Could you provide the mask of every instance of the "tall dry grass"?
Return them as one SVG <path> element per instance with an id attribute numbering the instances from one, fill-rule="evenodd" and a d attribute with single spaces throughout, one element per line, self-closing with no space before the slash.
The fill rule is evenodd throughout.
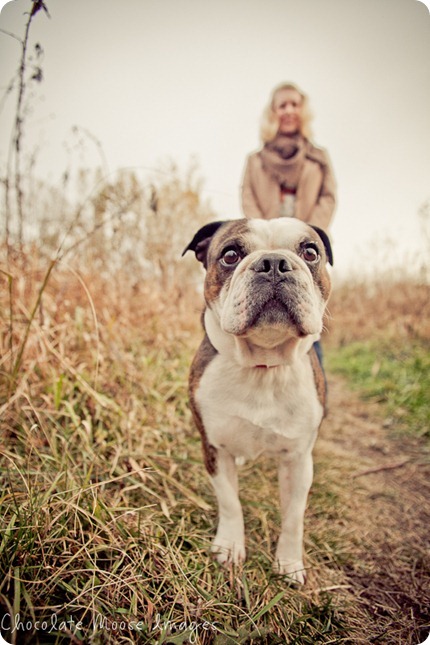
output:
<path id="1" fill-rule="evenodd" d="M 365 282 L 355 279 L 337 284 L 331 295 L 328 308 L 327 331 L 324 342 L 333 347 L 367 339 L 380 339 L 391 340 L 396 343 L 401 343 L 403 339 L 425 341 L 430 340 L 430 285 L 427 281 L 411 278 L 403 281 L 401 277 L 377 276 L 372 280 Z"/>
<path id="2" fill-rule="evenodd" d="M 179 642 L 216 643 L 283 643 L 287 637 L 300 643 L 363 642 L 360 623 L 363 617 L 342 593 L 344 582 L 342 571 L 352 556 L 350 543 L 339 527 L 345 520 L 336 468 L 326 460 L 319 464 L 307 516 L 306 543 L 309 583 L 303 590 L 291 589 L 271 574 L 271 562 L 279 521 L 274 498 L 276 474 L 271 463 L 245 466 L 242 477 L 250 559 L 244 568 L 223 572 L 207 555 L 216 519 L 212 493 L 203 469 L 199 438 L 193 428 L 187 402 L 187 375 L 191 357 L 201 337 L 199 316 L 203 301 L 195 286 L 200 280 L 185 259 L 178 283 L 162 290 L 156 279 L 147 280 L 127 270 L 100 271 L 100 255 L 71 263 L 57 261 L 46 281 L 50 263 L 35 246 L 25 259 L 9 266 L 1 296 L 1 381 L 0 506 L 2 521 L 0 532 L 0 601 L 4 617 L 3 632 L 10 642 L 156 643 Z M 411 312 L 422 313 L 426 303 L 422 285 L 401 286 L 392 291 L 362 286 L 335 289 L 331 303 L 330 343 L 342 343 L 389 328 L 391 336 L 427 334 L 425 320 Z"/>
<path id="3" fill-rule="evenodd" d="M 30 317 L 46 276 L 46 261 L 34 251 L 26 262 L 11 267 L 13 326 L 9 327 L 9 290 L 2 291 L 2 414 L 0 459 L 2 527 L 0 531 L 0 601 L 3 613 L 2 632 L 10 642 L 158 643 L 173 642 L 225 643 L 246 642 L 284 642 L 285 633 L 305 634 L 302 643 L 329 642 L 332 631 L 342 629 L 341 611 L 333 606 L 325 589 L 336 580 L 342 549 L 316 516 L 315 536 L 308 539 L 309 559 L 317 572 L 312 588 L 298 592 L 271 575 L 271 557 L 278 518 L 267 498 L 267 484 L 249 468 L 245 469 L 251 560 L 250 568 L 227 572 L 216 566 L 207 555 L 215 519 L 212 495 L 202 464 L 199 438 L 193 429 L 187 403 L 186 386 L 190 358 L 201 337 L 199 318 L 202 298 L 186 283 L 164 292 L 151 283 L 137 282 L 125 271 L 107 279 L 87 266 L 85 270 L 58 264 L 45 285 L 35 317 Z M 12 370 L 24 339 L 26 343 L 18 370 Z M 331 541 L 330 554 L 319 545 Z"/>

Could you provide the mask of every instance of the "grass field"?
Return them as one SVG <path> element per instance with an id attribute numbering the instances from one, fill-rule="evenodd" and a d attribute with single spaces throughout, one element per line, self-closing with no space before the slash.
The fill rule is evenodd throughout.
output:
<path id="1" fill-rule="evenodd" d="M 407 433 L 411 435 L 430 439 L 430 400 L 428 394 L 430 389 L 430 290 L 427 284 L 393 282 L 384 279 L 369 285 L 358 284 L 354 289 L 342 287 L 336 291 L 330 305 L 333 320 L 328 338 L 327 368 L 347 378 L 351 386 L 365 398 L 379 402 L 386 414 L 386 424 L 394 432 Z"/>
<path id="2" fill-rule="evenodd" d="M 352 386 L 368 399 L 376 400 L 385 407 L 387 415 L 387 423 L 394 431 L 403 432 L 407 431 L 413 436 L 430 438 L 430 346 L 428 342 L 414 340 L 397 344 L 393 341 L 386 343 L 370 340 L 363 342 L 356 342 L 344 347 L 333 350 L 328 356 L 327 366 L 331 370 L 348 378 Z"/>
<path id="3" fill-rule="evenodd" d="M 15 267 L 4 279 L 2 322 L 0 489 L 0 576 L 1 632 L 10 643 L 87 643 L 96 644 L 155 643 L 260 643 L 364 643 L 361 619 L 350 596 L 342 595 L 342 571 L 353 558 L 336 466 L 320 457 L 306 519 L 306 545 L 309 584 L 298 590 L 272 573 L 271 564 L 279 523 L 275 466 L 269 462 L 242 468 L 241 483 L 248 537 L 249 560 L 240 568 L 223 570 L 210 559 L 209 547 L 216 520 L 214 497 L 204 471 L 199 439 L 192 426 L 187 400 L 186 384 L 189 362 L 201 335 L 199 324 L 200 298 L 183 288 L 159 293 L 147 284 L 132 284 L 129 276 L 117 274 L 107 282 L 95 273 L 56 267 L 35 310 L 46 271 L 44 264 Z M 325 341 L 330 369 L 348 371 L 366 394 L 383 399 L 389 416 L 424 438 L 424 419 L 428 412 L 423 374 L 428 365 L 428 337 L 423 315 L 424 287 L 407 286 L 408 307 L 401 298 L 386 325 L 382 318 L 377 325 L 359 323 L 363 304 L 368 322 L 374 321 L 373 308 L 383 308 L 380 295 L 358 297 L 355 322 L 351 303 L 344 309 L 345 293 L 333 294 L 330 331 Z M 391 338 L 394 355 L 401 358 L 399 371 L 378 341 L 382 331 Z"/>

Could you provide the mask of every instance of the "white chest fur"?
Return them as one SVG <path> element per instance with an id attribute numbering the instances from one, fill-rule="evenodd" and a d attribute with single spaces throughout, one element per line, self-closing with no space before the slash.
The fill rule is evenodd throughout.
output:
<path id="1" fill-rule="evenodd" d="M 217 448 L 224 448 L 235 457 L 254 458 L 263 453 L 274 454 L 287 451 L 292 455 L 304 452 L 311 448 L 323 413 L 313 382 L 312 369 L 307 355 L 291 366 L 282 366 L 271 368 L 245 368 L 218 354 L 207 367 L 196 392 L 196 399 L 205 423 L 205 430 L 210 444 Z"/>

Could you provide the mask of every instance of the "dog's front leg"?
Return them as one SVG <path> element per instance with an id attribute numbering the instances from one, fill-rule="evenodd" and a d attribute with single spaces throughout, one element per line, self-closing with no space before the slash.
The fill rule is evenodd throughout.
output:
<path id="1" fill-rule="evenodd" d="M 242 509 L 238 494 L 238 482 L 237 471 L 234 457 L 222 448 L 217 450 L 217 472 L 211 479 L 217 497 L 219 512 L 219 520 L 217 533 L 212 546 L 212 550 L 217 556 L 218 563 L 226 564 L 230 562 L 237 563 L 245 560 L 244 526 Z"/>
<path id="2" fill-rule="evenodd" d="M 289 576 L 293 581 L 303 584 L 305 580 L 305 573 L 303 561 L 303 543 L 304 517 L 308 494 L 313 480 L 313 465 L 312 454 L 310 450 L 289 462 L 288 456 L 281 456 L 279 468 L 279 476 L 282 528 L 276 553 L 275 569 L 278 573 Z"/>

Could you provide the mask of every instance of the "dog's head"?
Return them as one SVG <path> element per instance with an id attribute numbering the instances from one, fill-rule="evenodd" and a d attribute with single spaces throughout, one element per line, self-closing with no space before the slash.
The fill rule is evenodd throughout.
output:
<path id="1" fill-rule="evenodd" d="M 245 219 L 211 223 L 200 229 L 184 251 L 193 250 L 206 269 L 206 275 L 204 292 L 207 305 L 214 315 L 223 333 L 246 339 L 254 345 L 271 349 L 292 337 L 297 338 L 319 335 L 322 331 L 324 310 L 330 291 L 330 280 L 326 264 L 333 263 L 331 246 L 327 234 L 320 229 L 308 225 L 296 219 L 281 218 L 271 220 Z"/>

